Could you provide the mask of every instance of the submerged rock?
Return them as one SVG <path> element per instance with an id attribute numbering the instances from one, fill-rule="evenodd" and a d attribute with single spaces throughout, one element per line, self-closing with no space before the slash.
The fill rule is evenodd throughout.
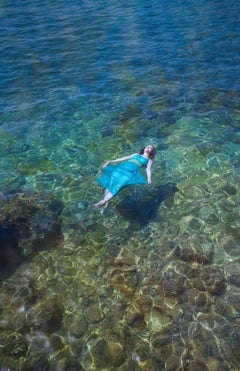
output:
<path id="1" fill-rule="evenodd" d="M 94 362 L 96 369 L 104 369 L 110 367 L 113 369 L 119 366 L 124 362 L 125 358 L 124 350 L 124 346 L 121 341 L 112 342 L 107 338 L 99 338 L 91 348 L 91 356 Z"/>
<path id="2" fill-rule="evenodd" d="M 162 275 L 161 283 L 161 287 L 163 291 L 165 296 L 177 296 L 183 293 L 185 277 L 181 274 L 176 271 L 172 266 L 168 266 Z"/>
<path id="3" fill-rule="evenodd" d="M 48 356 L 44 350 L 40 351 L 31 352 L 25 361 L 23 365 L 23 369 L 28 370 L 38 370 L 45 371 L 49 370 L 49 361 Z"/>
<path id="4" fill-rule="evenodd" d="M 204 285 L 206 291 L 213 295 L 219 295 L 223 293 L 225 289 L 226 283 L 224 272 L 219 268 L 214 266 L 210 266 L 208 267 L 202 268 L 202 272 L 199 272 L 200 274 L 199 278 L 201 279 Z"/>
<path id="5" fill-rule="evenodd" d="M 13 192 L 0 192 L 0 199 L 0 281 L 14 272 L 22 261 L 31 259 L 38 251 L 53 244 L 59 243 L 62 238 L 61 225 L 61 212 L 64 206 L 62 202 L 47 194 L 42 194 L 12 191 Z"/>
<path id="6" fill-rule="evenodd" d="M 1 350 L 4 355 L 16 360 L 22 357 L 26 356 L 28 349 L 28 345 L 26 340 L 24 336 L 23 337 L 20 333 L 14 332 L 10 334 L 9 334 L 5 337 L 4 335 L 2 339 L 4 343 L 4 345 Z"/>
<path id="7" fill-rule="evenodd" d="M 213 247 L 211 244 L 207 245 L 202 245 L 195 243 L 195 245 L 193 246 L 189 245 L 188 246 L 184 240 L 181 245 L 181 243 L 175 247 L 174 254 L 176 257 L 186 262 L 197 262 L 203 264 L 210 263 L 212 259 L 213 253 Z"/>
<path id="8" fill-rule="evenodd" d="M 28 327 L 33 331 L 41 331 L 45 333 L 51 333 L 56 330 L 60 327 L 64 312 L 64 307 L 59 298 L 55 297 L 56 298 L 48 298 L 48 301 L 38 302 L 29 309 L 26 314 L 26 322 Z"/>

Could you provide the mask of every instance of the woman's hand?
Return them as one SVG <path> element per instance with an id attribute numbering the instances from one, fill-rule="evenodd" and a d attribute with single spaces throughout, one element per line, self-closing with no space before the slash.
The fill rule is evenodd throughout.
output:
<path id="1" fill-rule="evenodd" d="M 149 179 L 148 182 L 148 184 L 152 184 L 151 179 Z"/>
<path id="2" fill-rule="evenodd" d="M 107 167 L 109 165 L 110 161 L 107 161 L 103 166 L 103 168 Z"/>

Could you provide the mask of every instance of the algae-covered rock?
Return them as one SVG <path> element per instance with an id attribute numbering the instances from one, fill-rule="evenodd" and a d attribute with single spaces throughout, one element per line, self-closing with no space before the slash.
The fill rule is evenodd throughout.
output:
<path id="1" fill-rule="evenodd" d="M 18 359 L 26 355 L 28 348 L 27 342 L 24 336 L 23 337 L 20 333 L 14 332 L 12 333 L 7 335 L 6 338 L 3 334 L 2 340 L 4 340 L 4 345 L 1 350 L 4 355 L 9 357 L 13 359 Z"/>
<path id="2" fill-rule="evenodd" d="M 27 311 L 26 316 L 26 322 L 28 327 L 33 331 L 41 331 L 45 333 L 51 333 L 55 331 L 60 327 L 61 323 L 63 317 L 64 309 L 63 305 L 61 301 L 58 297 L 54 297 L 47 300 L 43 302 L 40 301 L 35 304 Z"/>
<path id="3" fill-rule="evenodd" d="M 106 368 L 110 366 L 113 370 L 116 366 L 117 367 L 123 363 L 125 359 L 124 348 L 122 343 L 120 342 L 111 342 L 107 339 L 102 338 L 98 340 L 91 349 L 91 355 L 94 360 L 95 365 L 98 370 Z"/>
<path id="4" fill-rule="evenodd" d="M 161 284 L 164 295 L 169 296 L 177 296 L 183 293 L 184 285 L 185 278 L 182 274 L 178 273 L 172 266 L 168 266 L 162 275 Z"/>
<path id="5" fill-rule="evenodd" d="M 48 194 L 39 194 L 32 192 L 26 192 L 11 191 L 0 193 L 0 270 L 1 272 L 0 279 L 7 277 L 17 268 L 22 261 L 30 259 L 40 250 L 59 243 L 62 237 L 61 228 L 61 212 L 63 208 L 63 203 L 52 196 Z"/>
<path id="6" fill-rule="evenodd" d="M 42 350 L 43 351 L 31 352 L 25 361 L 23 365 L 23 369 L 28 370 L 38 370 L 45 371 L 49 370 L 49 362 L 48 355 Z"/>
<path id="7" fill-rule="evenodd" d="M 192 238 L 192 240 L 188 240 L 186 236 L 184 235 L 179 238 L 179 242 L 176 246 L 174 250 L 174 255 L 179 259 L 186 262 L 197 262 L 202 264 L 206 264 L 211 263 L 214 253 L 214 247 L 212 243 L 208 240 L 206 236 L 201 236 L 197 238 Z"/>
<path id="8" fill-rule="evenodd" d="M 223 293 L 226 285 L 224 273 L 219 267 L 212 266 L 210 267 L 206 267 L 202 268 L 202 272 L 200 274 L 200 279 L 202 280 L 205 287 L 206 291 L 213 295 L 218 295 Z"/>

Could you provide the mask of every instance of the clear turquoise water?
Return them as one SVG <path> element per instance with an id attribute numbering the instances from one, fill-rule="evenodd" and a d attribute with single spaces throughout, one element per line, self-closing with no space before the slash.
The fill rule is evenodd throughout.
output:
<path id="1" fill-rule="evenodd" d="M 31 1 L 19 2 L 2 1 L 0 8 L 1 69 L 0 74 L 0 191 L 48 192 L 65 203 L 62 219 L 63 243 L 39 253 L 1 284 L 0 330 L 5 346 L 0 348 L 1 369 L 37 369 L 40 363 L 42 369 L 127 370 L 236 370 L 240 368 L 239 339 L 240 335 L 239 318 L 239 197 L 240 111 L 239 78 L 240 74 L 239 53 L 240 38 L 239 25 L 240 3 L 235 1 L 117 1 Z M 153 171 L 153 186 L 127 189 L 117 196 L 105 214 L 101 215 L 92 205 L 100 199 L 102 191 L 95 181 L 104 161 L 135 152 L 148 142 L 158 149 Z M 53 299 L 63 304 L 58 325 L 53 328 L 44 316 Z M 132 206 L 141 205 L 141 220 L 127 212 L 123 213 L 121 205 L 134 194 Z M 153 197 L 154 217 L 144 218 L 149 209 L 148 197 Z M 170 196 L 164 187 L 173 183 L 179 190 Z M 24 287 L 34 299 L 29 301 L 21 293 Z M 29 288 L 33 278 L 36 282 L 34 295 Z M 6 351 L 9 343 L 14 352 Z M 14 332 L 12 317 L 17 324 Z M 224 290 L 219 288 L 224 280 Z"/>

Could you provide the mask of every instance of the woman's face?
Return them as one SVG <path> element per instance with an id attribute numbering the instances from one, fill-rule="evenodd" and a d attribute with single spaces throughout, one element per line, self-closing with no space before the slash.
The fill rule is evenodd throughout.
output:
<path id="1" fill-rule="evenodd" d="M 151 153 L 153 150 L 153 146 L 149 145 L 148 144 L 145 148 L 145 150 L 147 153 Z"/>

